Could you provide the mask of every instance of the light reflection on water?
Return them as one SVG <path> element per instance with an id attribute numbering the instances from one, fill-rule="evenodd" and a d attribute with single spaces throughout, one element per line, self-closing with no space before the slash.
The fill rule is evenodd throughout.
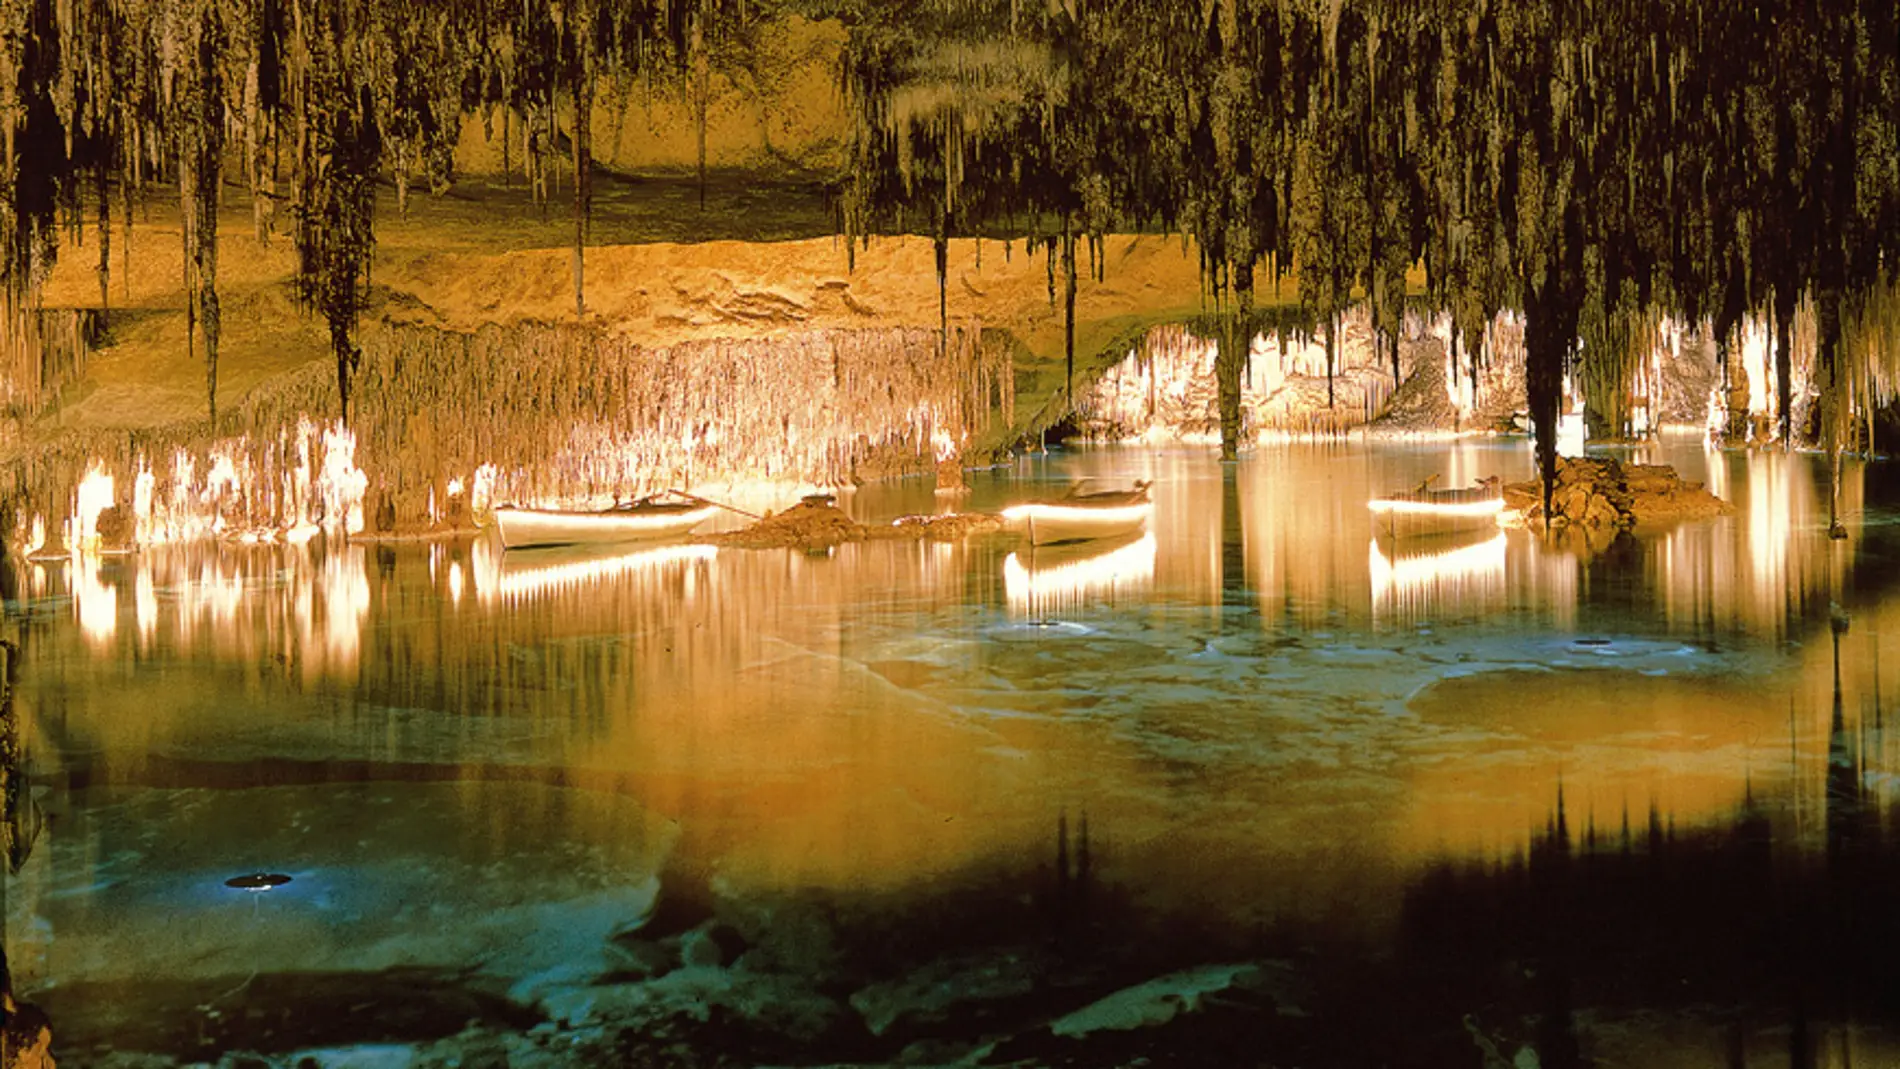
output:
<path id="1" fill-rule="evenodd" d="M 1371 539 L 1367 565 L 1372 585 L 1372 612 L 1376 621 L 1402 620 L 1440 613 L 1478 614 L 1497 611 L 1505 605 L 1508 537 L 1499 529 L 1470 536 L 1445 539 Z"/>
<path id="2" fill-rule="evenodd" d="M 1139 599 L 1152 589 L 1158 545 L 1151 531 L 1132 538 L 1081 542 L 1066 546 L 1027 547 L 1009 553 L 1003 563 L 1004 583 L 1011 610 L 1019 615 L 1042 616 L 1086 608 L 1094 602 Z"/>
<path id="3" fill-rule="evenodd" d="M 1852 703 L 1871 693 L 1882 635 L 1900 635 L 1862 529 L 1859 469 L 1851 467 L 1849 541 L 1829 543 L 1813 458 L 1705 453 L 1673 442 L 1665 457 L 1736 503 L 1737 513 L 1583 556 L 1512 530 L 1453 547 L 1383 546 L 1372 540 L 1365 498 L 1439 472 L 1444 486 L 1531 473 L 1522 443 L 1423 447 L 1276 446 L 1226 469 L 1203 454 L 1101 449 L 1028 460 L 1013 471 L 975 473 L 967 509 L 995 509 L 1076 475 L 1155 480 L 1151 531 L 1130 543 L 1035 554 L 1011 539 L 847 544 L 824 554 L 692 547 L 503 553 L 489 540 L 428 546 L 170 548 L 129 557 L 26 566 L 12 578 L 27 660 L 20 691 L 41 776 L 81 767 L 91 784 L 179 791 L 165 804 L 103 809 L 52 834 L 12 909 L 78 941 L 103 911 L 159 908 L 128 891 L 182 878 L 162 853 L 106 863 L 129 836 L 178 837 L 189 812 L 226 807 L 230 788 L 325 791 L 321 770 L 352 761 L 349 777 L 493 780 L 511 768 L 544 785 L 579 785 L 666 827 L 670 863 L 716 873 L 731 888 L 907 888 L 987 864 L 1042 856 L 1059 813 L 1088 812 L 1103 877 L 1154 899 L 1244 916 L 1344 894 L 1376 916 L 1377 888 L 1435 855 L 1516 850 L 1547 815 L 1561 777 L 1569 804 L 1605 826 L 1655 805 L 1686 824 L 1728 813 L 1748 789 L 1819 791 L 1831 678 L 1822 613 L 1829 598 L 1853 600 L 1846 683 Z M 327 794 L 306 818 L 221 841 L 218 821 L 193 819 L 194 863 L 216 871 L 348 862 Z M 573 820 L 538 805 L 527 852 L 593 844 L 624 818 Z M 867 521 L 913 510 L 930 486 L 860 490 L 849 506 Z M 468 794 L 471 844 L 517 819 L 488 787 Z M 296 762 L 314 782 L 288 787 L 264 760 Z M 45 979 L 106 966 L 52 955 Z M 98 804 L 95 790 L 64 801 L 75 812 Z M 648 878 L 661 862 L 646 854 L 629 878 Z M 163 967 L 193 969 L 182 948 Z"/>

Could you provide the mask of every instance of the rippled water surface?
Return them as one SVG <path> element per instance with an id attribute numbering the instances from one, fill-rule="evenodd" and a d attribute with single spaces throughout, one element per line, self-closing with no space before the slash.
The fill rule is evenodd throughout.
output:
<path id="1" fill-rule="evenodd" d="M 1836 664 L 1864 790 L 1887 804 L 1895 749 L 1880 730 L 1879 653 L 1893 641 L 1896 496 L 1882 468 L 1849 465 L 1842 500 L 1850 538 L 1829 542 L 1822 467 L 1810 456 L 1705 452 L 1696 439 L 1668 439 L 1637 458 L 1668 461 L 1734 504 L 1735 514 L 1589 548 L 1548 545 L 1524 530 L 1422 545 L 1375 542 L 1364 501 L 1436 473 L 1446 485 L 1532 472 L 1523 442 L 1268 446 L 1225 468 L 1200 450 L 1061 450 L 973 476 L 970 496 L 946 500 L 922 482 L 860 488 L 841 504 L 866 523 L 950 508 L 991 510 L 1083 477 L 1154 480 L 1155 518 L 1140 538 L 1035 551 L 1013 538 L 848 544 L 823 554 L 705 548 L 503 551 L 487 538 L 442 544 L 181 548 L 10 569 L 7 625 L 21 647 L 15 700 L 43 827 L 7 891 L 6 953 L 16 989 L 49 1010 L 63 1061 L 118 1047 L 183 1057 L 241 1045 L 267 1052 L 453 1034 L 473 1020 L 499 1032 L 593 1013 L 628 989 L 630 940 L 680 896 L 729 904 L 875 900 L 902 909 L 993 882 L 1085 879 L 1131 911 L 1234 934 L 1307 921 L 1376 941 L 1399 919 L 1406 890 L 1437 865 L 1519 858 L 1562 811 L 1576 840 L 1723 825 L 1749 800 L 1772 798 L 1777 843 L 1822 840 Z M 773 912 L 751 922 L 779 934 L 778 972 L 834 967 L 828 940 Z M 287 991 L 346 1011 L 271 1031 Z M 226 879 L 258 870 L 292 877 L 268 892 L 227 888 Z"/>

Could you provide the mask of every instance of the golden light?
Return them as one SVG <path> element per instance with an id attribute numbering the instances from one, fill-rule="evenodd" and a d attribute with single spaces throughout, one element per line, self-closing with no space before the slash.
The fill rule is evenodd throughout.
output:
<path id="1" fill-rule="evenodd" d="M 1374 617 L 1401 616 L 1451 609 L 1471 610 L 1495 607 L 1505 599 L 1507 538 L 1502 529 L 1473 539 L 1407 540 L 1392 542 L 1374 538 L 1369 545 L 1368 560 Z"/>
<path id="2" fill-rule="evenodd" d="M 605 554 L 598 550 L 556 548 L 497 552 L 484 540 L 475 545 L 473 564 L 474 579 L 478 600 L 490 606 L 585 589 L 623 577 L 658 572 L 672 567 L 712 561 L 719 554 L 715 546 L 695 544 L 667 545 Z"/>
<path id="3" fill-rule="evenodd" d="M 97 561 L 89 557 L 76 557 L 71 565 L 73 602 L 77 621 L 81 630 L 94 646 L 104 646 L 109 643 L 115 631 L 118 612 L 116 585 L 104 582 L 99 576 Z"/>
<path id="4" fill-rule="evenodd" d="M 1020 615 L 1036 616 L 1075 607 L 1094 599 L 1112 599 L 1145 592 L 1152 587 L 1158 541 L 1151 531 L 1130 542 L 1106 545 L 1097 544 L 1057 550 L 1041 549 L 1024 554 L 1012 552 L 1004 562 L 1005 593 L 1011 610 Z"/>

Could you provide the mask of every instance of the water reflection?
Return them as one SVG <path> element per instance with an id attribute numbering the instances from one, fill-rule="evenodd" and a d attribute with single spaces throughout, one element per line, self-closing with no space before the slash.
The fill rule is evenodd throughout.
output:
<path id="1" fill-rule="evenodd" d="M 564 548 L 502 551 L 493 539 L 476 540 L 472 553 L 477 597 L 486 605 L 511 603 L 562 592 L 582 592 L 630 576 L 677 571 L 682 585 L 681 596 L 690 599 L 696 594 L 695 579 L 704 572 L 688 566 L 713 560 L 718 555 L 715 546 L 685 544 L 636 549 Z M 450 596 L 459 600 L 461 565 L 458 560 L 450 563 Z"/>
<path id="2" fill-rule="evenodd" d="M 1503 531 L 1496 530 L 1435 538 L 1394 539 L 1374 537 L 1369 544 L 1368 565 L 1372 587 L 1372 610 L 1375 620 L 1409 620 L 1444 614 L 1479 614 L 1495 611 L 1505 605 L 1507 540 Z"/>
<path id="3" fill-rule="evenodd" d="M 1157 542 L 1151 531 L 1129 538 L 1085 542 L 1064 546 L 1026 548 L 1009 554 L 1004 561 L 1004 586 L 1011 610 L 1017 614 L 1044 618 L 1081 605 L 1137 598 L 1153 587 Z"/>
<path id="4" fill-rule="evenodd" d="M 1655 586 L 1665 618 L 1674 629 L 1781 631 L 1788 617 L 1801 615 L 1837 581 L 1835 560 L 1842 549 L 1817 536 L 1828 524 L 1825 485 L 1813 457 L 1772 452 L 1743 455 L 1719 453 L 1696 454 L 1684 451 L 1677 461 L 1685 477 L 1705 480 L 1712 492 L 1736 505 L 1736 514 L 1701 531 L 1699 524 L 1662 534 L 1654 551 Z M 1863 538 L 1865 465 L 1850 461 L 1844 464 L 1841 485 L 1842 513 L 1852 544 Z"/>
<path id="5" fill-rule="evenodd" d="M 1717 827 L 1752 797 L 1786 843 L 1819 842 L 1845 767 L 1890 805 L 1896 744 L 1883 731 L 1878 663 L 1900 655 L 1900 604 L 1872 521 L 1846 545 L 1826 540 L 1808 458 L 1671 452 L 1690 477 L 1720 478 L 1738 513 L 1584 555 L 1514 530 L 1451 545 L 1374 540 L 1364 500 L 1435 471 L 1523 478 L 1531 461 L 1520 446 L 1465 443 L 1449 449 L 1288 445 L 1225 468 L 1200 455 L 1098 449 L 975 478 L 968 508 L 994 508 L 1075 476 L 1156 478 L 1151 529 L 1133 541 L 1035 550 L 1009 538 L 845 544 L 826 554 L 671 546 L 628 551 L 501 551 L 489 540 L 401 546 L 185 547 L 21 568 L 8 614 L 30 658 L 19 699 L 66 819 L 14 890 L 15 968 L 32 984 L 117 984 L 138 972 L 242 980 L 247 957 L 288 946 L 309 963 L 449 966 L 474 953 L 441 917 L 406 928 L 376 911 L 428 896 L 426 873 L 475 887 L 454 900 L 547 935 L 542 899 L 593 917 L 573 940 L 639 923 L 656 886 L 698 885 L 738 899 L 820 891 L 900 897 L 1049 865 L 1052 827 L 1088 813 L 1091 880 L 1139 909 L 1185 911 L 1235 929 L 1319 914 L 1374 929 L 1399 922 L 1404 890 L 1440 860 L 1509 859 L 1534 847 L 1561 789 L 1572 840 L 1646 826 Z M 190 897 L 198 885 L 262 866 L 296 877 L 285 892 L 326 894 L 337 912 L 278 913 L 241 938 Z M 493 967 L 503 988 L 565 991 L 538 957 Z M 1824 607 L 1831 598 L 1854 623 L 1840 639 L 1840 710 Z M 1856 482 L 1855 509 L 1880 515 Z M 1064 628 L 1023 626 L 1059 614 Z"/>

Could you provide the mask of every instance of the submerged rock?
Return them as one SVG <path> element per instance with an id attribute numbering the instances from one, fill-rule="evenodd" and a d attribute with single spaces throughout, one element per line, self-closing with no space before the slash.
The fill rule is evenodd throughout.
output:
<path id="1" fill-rule="evenodd" d="M 1029 994 L 1035 987 L 1036 964 L 1012 953 L 979 957 L 962 957 L 935 962 L 903 977 L 865 987 L 852 994 L 849 1000 L 873 1035 L 882 1036 L 895 1025 L 942 1021 L 953 1007 L 967 1003 L 1012 999 Z"/>
<path id="2" fill-rule="evenodd" d="M 5 1069 L 52 1069 L 55 1063 L 51 1054 L 52 1034 L 51 1023 L 47 1015 L 32 1003 L 16 1002 L 10 989 L 0 992 L 0 1050 L 4 1051 L 0 1064 Z M 4 968 L 4 960 L 0 958 L 0 968 Z"/>
<path id="3" fill-rule="evenodd" d="M 906 516 L 900 518 L 887 527 L 872 528 L 870 537 L 874 539 L 920 538 L 939 541 L 953 541 L 970 535 L 1000 531 L 1006 526 L 1002 516 L 983 513 L 953 513 L 939 516 Z"/>
<path id="4" fill-rule="evenodd" d="M 826 500 L 807 500 L 776 514 L 771 514 L 746 529 L 709 536 L 700 540 L 718 546 L 750 549 L 797 548 L 822 551 L 845 543 L 878 540 L 924 539 L 950 541 L 978 533 L 1000 530 L 1005 524 L 1000 516 L 977 513 L 956 513 L 939 516 L 905 516 L 885 526 L 870 526 L 857 522 Z"/>
<path id="5" fill-rule="evenodd" d="M 1166 1024 L 1182 1013 L 1198 1011 L 1206 997 L 1244 983 L 1257 982 L 1261 969 L 1252 963 L 1201 966 L 1165 975 L 1115 993 L 1051 1022 L 1050 1029 L 1055 1035 L 1066 1037 L 1080 1037 L 1102 1030 L 1124 1031 Z"/>
<path id="6" fill-rule="evenodd" d="M 1670 465 L 1627 465 L 1624 470 L 1636 524 L 1641 524 L 1710 517 L 1732 513 L 1734 507 L 1707 490 L 1702 483 L 1682 480 Z"/>

